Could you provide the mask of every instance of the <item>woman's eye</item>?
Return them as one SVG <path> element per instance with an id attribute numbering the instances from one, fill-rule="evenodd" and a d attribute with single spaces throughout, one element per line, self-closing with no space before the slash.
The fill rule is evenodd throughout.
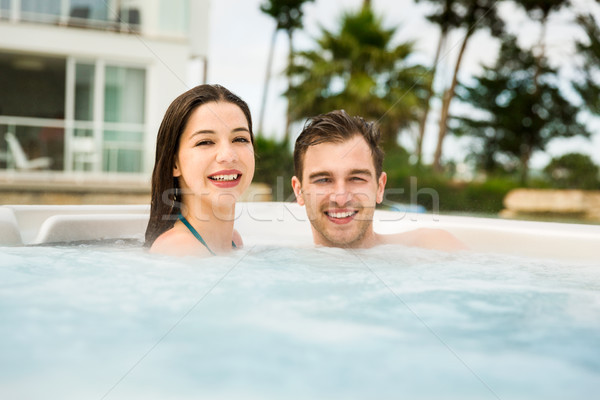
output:
<path id="1" fill-rule="evenodd" d="M 198 142 L 197 141 L 196 146 L 203 146 L 212 144 L 213 142 L 209 140 L 203 140 Z"/>
<path id="2" fill-rule="evenodd" d="M 249 143 L 251 141 L 248 138 L 244 137 L 238 137 L 234 139 L 233 142 Z"/>

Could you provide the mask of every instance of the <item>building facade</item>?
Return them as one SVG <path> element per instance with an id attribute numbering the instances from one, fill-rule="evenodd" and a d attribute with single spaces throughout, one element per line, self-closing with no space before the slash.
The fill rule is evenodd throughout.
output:
<path id="1" fill-rule="evenodd" d="M 59 174 L 79 173 L 98 174 L 135 174 L 147 176 L 152 169 L 156 134 L 165 110 L 173 99 L 192 85 L 202 82 L 190 80 L 190 65 L 205 71 L 208 48 L 209 0 L 0 0 L 0 170 L 52 170 Z"/>

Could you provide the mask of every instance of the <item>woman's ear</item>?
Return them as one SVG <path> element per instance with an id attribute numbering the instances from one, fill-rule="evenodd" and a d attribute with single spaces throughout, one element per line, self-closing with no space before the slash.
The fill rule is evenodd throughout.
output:
<path id="1" fill-rule="evenodd" d="M 173 172 L 173 177 L 177 177 L 181 176 L 181 172 L 179 167 L 178 164 L 178 159 L 176 158 L 174 163 Z"/>

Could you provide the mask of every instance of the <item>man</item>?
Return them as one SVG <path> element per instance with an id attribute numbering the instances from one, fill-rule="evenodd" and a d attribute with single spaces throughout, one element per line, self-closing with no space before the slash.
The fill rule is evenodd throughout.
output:
<path id="1" fill-rule="evenodd" d="M 380 132 L 374 123 L 367 122 L 362 118 L 349 116 L 345 111 L 341 110 L 313 117 L 308 121 L 296 142 L 294 152 L 295 175 L 292 179 L 292 185 L 298 204 L 305 206 L 312 228 L 313 238 L 316 245 L 350 248 L 367 248 L 383 244 L 398 244 L 442 250 L 454 250 L 465 249 L 464 245 L 450 233 L 437 229 L 419 229 L 409 232 L 387 235 L 378 234 L 373 231 L 373 216 L 376 205 L 382 202 L 387 178 L 386 173 L 382 171 L 383 161 L 383 152 L 379 146 Z"/>

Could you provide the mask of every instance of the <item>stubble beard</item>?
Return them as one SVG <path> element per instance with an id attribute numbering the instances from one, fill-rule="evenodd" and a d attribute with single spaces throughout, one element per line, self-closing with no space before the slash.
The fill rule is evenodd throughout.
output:
<path id="1" fill-rule="evenodd" d="M 349 223 L 354 224 L 359 224 L 352 230 L 357 233 L 347 236 L 345 232 L 336 231 L 335 227 L 329 230 L 327 224 L 332 222 L 315 219 L 311 221 L 314 239 L 321 239 L 314 241 L 325 246 L 330 247 L 353 248 L 358 248 L 363 247 L 363 242 L 366 237 L 368 232 L 372 231 L 372 219 L 356 219 Z"/>

